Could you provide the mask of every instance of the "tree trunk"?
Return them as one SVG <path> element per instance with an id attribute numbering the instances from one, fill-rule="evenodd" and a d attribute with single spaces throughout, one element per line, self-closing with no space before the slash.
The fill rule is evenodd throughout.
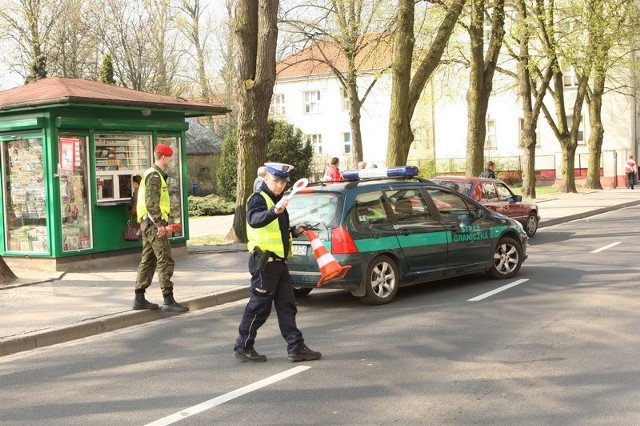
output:
<path id="1" fill-rule="evenodd" d="M 471 22 L 469 26 L 471 66 L 467 95 L 468 111 L 467 152 L 466 163 L 466 176 L 478 176 L 484 169 L 484 150 L 486 134 L 486 115 L 493 85 L 493 78 L 504 35 L 504 0 L 497 0 L 493 6 L 492 22 L 492 33 L 485 59 L 484 46 L 484 30 L 485 4 L 484 0 L 473 0 L 471 10 Z"/>
<path id="2" fill-rule="evenodd" d="M 417 65 L 413 79 L 411 79 L 411 67 L 413 51 L 415 41 L 413 32 L 414 12 L 414 1 L 401 0 L 397 16 L 397 27 L 395 41 L 393 72 L 393 80 L 389 126 L 389 137 L 386 164 L 391 165 L 401 165 L 406 164 L 409 150 L 414 137 L 410 124 L 419 98 L 432 74 L 437 67 L 458 19 L 466 0 L 455 0 L 450 5 L 427 52 Z M 401 82 L 397 79 L 406 79 L 406 82 Z"/>
<path id="3" fill-rule="evenodd" d="M 570 193 L 576 193 L 575 174 L 574 172 L 575 168 L 575 154 L 577 146 L 569 135 L 561 140 L 562 158 L 561 170 L 562 178 L 562 182 L 559 188 L 559 192 Z"/>
<path id="4" fill-rule="evenodd" d="M 361 120 L 361 111 L 362 105 L 357 94 L 357 85 L 355 79 L 348 81 L 349 86 L 348 88 L 350 101 L 349 106 L 350 127 L 352 138 L 353 149 L 352 156 L 353 166 L 356 167 L 357 163 L 363 160 L 364 155 L 363 150 L 362 136 L 360 118 Z"/>
<path id="5" fill-rule="evenodd" d="M 531 82 L 531 78 L 529 70 L 529 33 L 527 29 L 520 34 L 519 46 L 519 55 L 517 63 L 517 82 L 518 94 L 522 102 L 523 120 L 520 130 L 520 146 L 522 150 L 524 161 L 521 193 L 523 197 L 536 199 L 536 195 L 535 184 L 536 186 L 535 169 L 535 149 L 536 141 L 535 122 L 531 97 L 532 93 Z M 517 19 L 521 22 L 526 22 L 527 16 L 528 15 L 526 5 L 524 0 L 517 1 Z"/>
<path id="6" fill-rule="evenodd" d="M 237 91 L 238 97 L 238 116 L 237 129 L 238 151 L 238 163 L 235 216 L 230 237 L 236 242 L 247 242 L 245 202 L 251 192 L 257 169 L 265 162 L 268 142 L 268 112 L 275 82 L 275 56 L 277 36 L 277 24 L 278 0 L 239 0 L 236 7 L 236 32 L 240 49 L 239 50 L 238 67 L 239 79 Z"/>
<path id="7" fill-rule="evenodd" d="M 605 79 L 603 74 L 596 72 L 592 95 L 588 103 L 590 114 L 589 113 L 590 128 L 588 144 L 589 151 L 588 162 L 588 172 L 585 187 L 592 189 L 602 189 L 600 178 L 600 163 L 604 133 L 604 129 L 601 116 L 602 104 L 602 95 L 604 91 L 604 87 Z"/>
<path id="8" fill-rule="evenodd" d="M 413 30 L 414 22 L 414 0 L 400 0 L 397 15 L 397 27 L 394 42 L 394 54 L 392 70 L 392 83 L 390 107 L 389 137 L 386 160 L 386 165 L 391 166 L 405 164 L 413 137 L 410 127 L 409 107 L 408 103 L 413 51 L 415 42 Z"/>
<path id="9" fill-rule="evenodd" d="M 0 257 L 0 283 L 5 284 L 7 284 L 11 282 L 17 278 L 16 276 L 6 263 L 2 257 Z"/>

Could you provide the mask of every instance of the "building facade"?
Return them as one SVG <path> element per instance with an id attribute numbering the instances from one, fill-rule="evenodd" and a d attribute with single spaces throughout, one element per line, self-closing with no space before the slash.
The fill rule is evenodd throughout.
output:
<path id="1" fill-rule="evenodd" d="M 313 48 L 308 48 L 279 62 L 271 109 L 271 116 L 288 122 L 301 129 L 313 146 L 317 164 L 326 164 L 333 155 L 341 158 L 341 169 L 354 168 L 349 120 L 348 101 L 340 83 L 328 66 L 313 62 Z M 439 171 L 464 172 L 467 130 L 466 75 L 460 75 L 456 84 L 444 84 L 437 73 L 426 87 L 412 119 L 415 138 L 409 153 L 408 163 L 419 164 L 421 160 L 435 159 Z M 602 117 L 605 128 L 601 162 L 601 181 L 604 187 L 616 187 L 624 184 L 624 163 L 630 154 L 637 157 L 639 136 L 639 116 L 635 97 L 610 90 L 604 95 Z M 518 170 L 522 169 L 522 154 L 519 144 L 523 116 L 522 109 L 511 80 L 497 73 L 494 82 L 494 93 L 489 102 L 484 158 L 496 161 L 503 169 Z M 389 63 L 389 55 L 372 67 L 360 70 L 358 82 L 359 92 L 364 93 L 374 77 L 378 80 L 362 106 L 361 121 L 364 161 L 384 167 L 387 152 L 391 88 L 391 72 L 385 70 Z M 536 169 L 539 177 L 553 184 L 561 178 L 562 155 L 560 145 L 542 113 L 538 121 L 536 156 Z M 584 103 L 575 160 L 577 183 L 586 176 L 588 155 L 589 120 L 588 105 Z M 566 106 L 572 106 L 577 87 L 572 74 L 568 72 L 565 76 Z M 554 113 L 553 100 L 548 95 L 545 102 L 550 111 Z M 345 62 L 335 61 L 338 67 Z"/>

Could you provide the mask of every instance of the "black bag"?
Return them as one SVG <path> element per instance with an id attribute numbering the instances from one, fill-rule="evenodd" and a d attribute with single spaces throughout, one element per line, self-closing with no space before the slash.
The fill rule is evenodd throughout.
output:
<path id="1" fill-rule="evenodd" d="M 123 232 L 123 236 L 124 240 L 129 241 L 137 241 L 141 239 L 141 234 L 140 225 L 138 224 L 132 224 L 130 220 L 129 220 Z"/>

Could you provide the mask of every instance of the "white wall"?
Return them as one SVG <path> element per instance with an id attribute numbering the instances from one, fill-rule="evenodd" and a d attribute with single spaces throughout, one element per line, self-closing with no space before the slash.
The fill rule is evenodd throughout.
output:
<path id="1" fill-rule="evenodd" d="M 353 167 L 351 156 L 344 153 L 343 146 L 343 133 L 350 133 L 349 112 L 342 110 L 342 97 L 339 82 L 332 76 L 314 76 L 304 79 L 279 79 L 274 88 L 274 94 L 285 94 L 285 112 L 284 117 L 273 117 L 283 119 L 299 128 L 305 135 L 312 134 L 322 134 L 323 154 L 328 158 L 336 156 L 341 159 L 341 169 Z M 390 107 L 388 91 L 390 85 L 388 77 L 383 77 L 376 84 L 363 105 L 361 112 L 361 128 L 363 140 L 363 153 L 364 161 L 375 162 L 383 160 L 386 156 L 386 150 L 388 138 L 388 119 Z M 305 113 L 304 91 L 320 91 L 320 113 Z M 361 97 L 370 83 L 372 77 L 362 77 L 359 81 L 359 88 Z"/>

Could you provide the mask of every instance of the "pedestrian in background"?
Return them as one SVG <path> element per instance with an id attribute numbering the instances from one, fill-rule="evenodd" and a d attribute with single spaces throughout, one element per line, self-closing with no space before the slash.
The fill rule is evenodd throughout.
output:
<path id="1" fill-rule="evenodd" d="M 495 166 L 495 164 L 492 160 L 487 163 L 486 169 L 480 174 L 480 177 L 486 178 L 490 178 L 495 179 L 496 177 L 494 170 Z"/>
<path id="2" fill-rule="evenodd" d="M 367 167 L 367 163 L 363 161 L 359 161 L 357 164 L 357 169 L 365 169 Z"/>
<path id="3" fill-rule="evenodd" d="M 154 156 L 155 162 L 153 166 L 146 170 L 141 181 L 137 205 L 137 217 L 142 235 L 142 251 L 141 260 L 138 267 L 133 308 L 135 310 L 149 309 L 153 310 L 158 309 L 158 305 L 145 300 L 145 291 L 151 284 L 154 274 L 157 270 L 164 302 L 161 310 L 169 312 L 187 312 L 188 308 L 176 302 L 174 298 L 172 277 L 175 263 L 171 255 L 171 247 L 167 236 L 170 205 L 170 199 L 166 182 L 167 178 L 165 171 L 172 159 L 173 151 L 169 146 L 160 143 L 155 149 Z"/>
<path id="4" fill-rule="evenodd" d="M 253 184 L 253 191 L 255 192 L 260 191 L 261 186 L 264 181 L 264 177 L 266 172 L 266 167 L 264 166 L 260 166 L 257 170 L 257 176 Z"/>
<path id="5" fill-rule="evenodd" d="M 133 188 L 132 197 L 129 205 L 130 209 L 130 215 L 137 224 L 137 211 L 138 193 L 141 180 L 142 179 L 140 175 L 134 175 L 132 178 L 132 190 Z"/>
<path id="6" fill-rule="evenodd" d="M 627 189 L 634 189 L 634 187 L 636 176 L 637 165 L 634 159 L 633 155 L 630 155 L 628 160 L 626 161 L 625 168 L 625 172 L 627 176 Z"/>
<path id="7" fill-rule="evenodd" d="M 340 182 L 344 180 L 342 174 L 339 169 L 339 157 L 333 157 L 330 164 L 326 170 L 324 175 L 322 179 L 323 182 Z"/>
<path id="8" fill-rule="evenodd" d="M 266 169 L 265 180 L 259 191 L 252 193 L 247 203 L 247 236 L 249 241 L 247 247 L 251 254 L 249 260 L 249 271 L 251 275 L 250 298 L 245 308 L 239 327 L 239 333 L 234 346 L 234 357 L 242 362 L 263 362 L 267 360 L 266 356 L 258 353 L 254 347 L 258 329 L 266 322 L 274 304 L 276 310 L 280 331 L 287 343 L 288 358 L 292 362 L 315 360 L 321 358 L 321 353 L 310 349 L 305 344 L 301 331 L 297 328 L 296 321 L 297 308 L 293 291 L 293 286 L 286 260 L 291 255 L 292 245 L 292 233 L 299 235 L 305 230 L 304 225 L 299 225 L 291 230 L 287 211 L 288 199 L 282 196 L 290 177 L 289 173 L 294 166 L 281 163 L 265 163 Z"/>

